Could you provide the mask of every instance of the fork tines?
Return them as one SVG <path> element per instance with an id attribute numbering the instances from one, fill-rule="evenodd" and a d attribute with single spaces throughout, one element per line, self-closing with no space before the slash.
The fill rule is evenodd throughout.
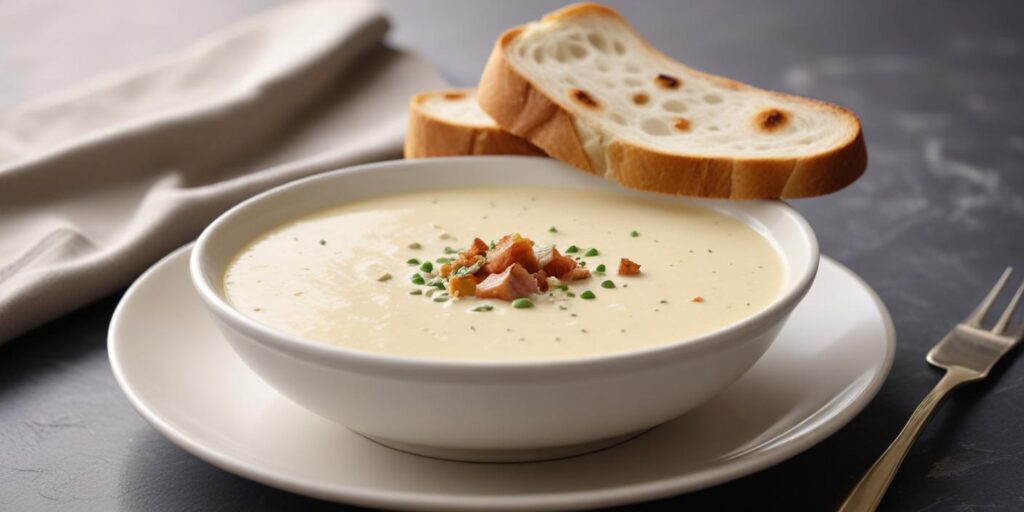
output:
<path id="1" fill-rule="evenodd" d="M 1007 267 L 995 285 L 978 306 L 965 320 L 965 324 L 982 330 L 982 322 L 1012 274 L 1012 267 Z M 1024 283 L 1023 281 L 1016 291 L 991 332 L 998 335 L 1006 334 L 1007 329 L 1024 292 Z M 1024 331 L 1024 326 L 1015 333 L 1010 333 L 1010 337 L 1019 337 Z"/>

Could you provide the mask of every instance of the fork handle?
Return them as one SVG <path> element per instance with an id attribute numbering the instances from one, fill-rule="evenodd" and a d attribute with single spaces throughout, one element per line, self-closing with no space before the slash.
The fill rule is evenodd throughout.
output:
<path id="1" fill-rule="evenodd" d="M 951 367 L 917 407 L 902 430 L 886 450 L 869 469 L 839 508 L 839 512 L 870 512 L 876 509 L 904 459 L 926 423 L 949 392 L 964 383 L 971 381 L 976 377 L 975 373 L 960 367 Z"/>

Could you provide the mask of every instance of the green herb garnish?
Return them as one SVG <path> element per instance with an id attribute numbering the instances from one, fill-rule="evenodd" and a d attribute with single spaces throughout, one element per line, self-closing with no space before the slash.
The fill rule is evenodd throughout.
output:
<path id="1" fill-rule="evenodd" d="M 426 272 L 428 273 L 433 271 L 433 265 L 430 261 L 426 261 L 421 264 L 420 269 L 421 271 Z"/>
<path id="2" fill-rule="evenodd" d="M 599 255 L 599 251 L 595 248 L 590 248 L 584 255 L 584 256 L 591 257 Z"/>
<path id="3" fill-rule="evenodd" d="M 422 295 L 423 293 L 423 291 L 419 289 L 415 289 L 411 291 L 408 293 L 411 295 Z"/>
<path id="4" fill-rule="evenodd" d="M 421 264 L 419 260 L 415 258 L 410 258 L 412 259 L 407 260 L 407 264 L 413 266 Z"/>
<path id="5" fill-rule="evenodd" d="M 604 264 L 600 264 L 595 268 L 595 272 L 603 273 L 606 271 L 606 267 Z"/>
<path id="6" fill-rule="evenodd" d="M 459 251 L 449 246 L 446 246 L 442 251 L 446 254 L 455 254 L 459 252 Z"/>
<path id="7" fill-rule="evenodd" d="M 326 241 L 322 239 L 318 242 L 323 246 L 326 245 Z"/>
<path id="8" fill-rule="evenodd" d="M 420 285 L 424 285 L 425 284 L 425 280 L 419 273 L 415 274 L 411 277 L 411 282 L 414 284 Z"/>
<path id="9" fill-rule="evenodd" d="M 471 311 L 478 312 L 487 312 L 493 310 L 494 308 L 493 306 L 488 304 L 484 304 L 476 307 L 471 309 Z"/>
<path id="10" fill-rule="evenodd" d="M 444 302 L 448 301 L 448 296 L 446 295 L 441 295 L 432 299 L 435 302 Z"/>
<path id="11" fill-rule="evenodd" d="M 532 308 L 534 305 L 532 301 L 526 298 L 515 299 L 512 303 L 513 308 L 521 309 Z"/>
<path id="12" fill-rule="evenodd" d="M 610 289 L 615 288 L 615 286 L 614 282 L 610 280 L 606 280 L 601 283 L 602 288 Z"/>
<path id="13" fill-rule="evenodd" d="M 639 232 L 635 230 L 633 230 L 632 232 L 631 230 L 630 236 L 636 238 L 634 237 L 639 237 Z"/>
<path id="14" fill-rule="evenodd" d="M 578 247 L 574 245 L 570 245 L 565 251 L 567 254 L 571 254 L 579 252 L 579 248 Z"/>
<path id="15" fill-rule="evenodd" d="M 580 297 L 583 299 L 588 299 L 586 300 L 594 299 L 597 297 L 596 296 L 592 291 L 588 290 L 581 292 Z"/>
<path id="16" fill-rule="evenodd" d="M 410 243 L 408 246 L 409 249 L 417 250 L 422 248 L 422 245 L 416 242 L 412 242 L 414 243 Z"/>
<path id="17" fill-rule="evenodd" d="M 552 287 L 563 291 L 568 291 L 568 285 L 562 284 L 557 284 L 559 285 L 555 285 Z"/>
<path id="18" fill-rule="evenodd" d="M 389 281 L 392 277 L 393 276 L 389 273 L 385 273 L 380 276 L 377 279 L 378 282 L 384 282 Z"/>
<path id="19" fill-rule="evenodd" d="M 452 263 L 453 259 L 445 257 L 440 257 L 436 259 L 435 258 L 435 262 L 442 264 Z"/>
<path id="20" fill-rule="evenodd" d="M 556 227 L 552 226 L 548 229 L 549 234 L 550 233 L 557 233 L 558 231 Z"/>

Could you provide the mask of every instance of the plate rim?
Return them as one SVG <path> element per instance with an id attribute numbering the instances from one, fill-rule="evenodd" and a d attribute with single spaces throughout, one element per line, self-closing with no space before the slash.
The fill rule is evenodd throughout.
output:
<path id="1" fill-rule="evenodd" d="M 621 505 L 646 501 L 687 493 L 744 477 L 783 462 L 820 443 L 851 421 L 874 399 L 890 373 L 895 356 L 896 336 L 894 324 L 887 307 L 872 287 L 848 267 L 823 254 L 820 258 L 851 278 L 867 292 L 883 321 L 885 350 L 880 369 L 858 395 L 819 426 L 772 448 L 700 471 L 658 480 L 596 490 L 508 495 L 457 495 L 450 493 L 411 492 L 374 490 L 326 481 L 295 477 L 259 466 L 207 446 L 171 425 L 144 401 L 130 384 L 118 355 L 117 331 L 127 306 L 152 277 L 179 258 L 186 261 L 184 268 L 188 269 L 188 257 L 195 243 L 188 243 L 163 257 L 135 280 L 121 298 L 111 318 L 107 338 L 108 357 L 116 382 L 131 404 L 146 422 L 174 444 L 190 454 L 227 472 L 279 489 L 313 498 L 362 506 L 395 508 L 407 510 L 430 510 L 440 508 L 451 510 L 491 509 L 500 510 L 575 509 Z"/>

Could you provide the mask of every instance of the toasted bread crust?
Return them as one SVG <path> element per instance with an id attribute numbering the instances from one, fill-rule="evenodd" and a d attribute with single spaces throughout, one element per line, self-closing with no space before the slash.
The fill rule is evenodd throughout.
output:
<path id="1" fill-rule="evenodd" d="M 452 93 L 473 94 L 473 90 L 457 90 L 455 91 L 437 91 L 418 94 L 411 99 L 408 127 L 404 144 L 404 157 L 408 159 L 448 156 L 491 155 L 544 155 L 543 151 L 526 140 L 499 128 L 455 123 L 450 120 L 438 118 L 421 108 L 423 101 L 432 96 Z"/>
<path id="2" fill-rule="evenodd" d="M 514 28 L 503 34 L 492 52 L 480 81 L 477 99 L 481 107 L 501 127 L 518 136 L 528 140 L 545 151 L 550 156 L 578 168 L 593 173 L 593 169 L 574 128 L 573 117 L 568 111 L 542 94 L 505 59 L 504 53 L 505 39 L 510 40 L 519 34 L 522 28 Z M 486 89 L 487 94 L 480 93 Z"/>
<path id="3" fill-rule="evenodd" d="M 721 157 L 670 153 L 640 144 L 613 139 L 605 144 L 606 177 L 627 187 L 670 194 L 739 199 L 768 199 L 809 197 L 831 193 L 849 185 L 863 174 L 867 163 L 867 153 L 859 121 L 853 113 L 839 106 L 815 100 L 760 89 L 731 79 L 702 72 L 679 64 L 690 71 L 734 89 L 759 91 L 806 104 L 814 108 L 831 110 L 846 119 L 851 128 L 849 138 L 834 147 L 821 152 L 794 158 Z M 596 173 L 596 168 L 587 155 L 575 128 L 575 117 L 562 98 L 549 98 L 524 75 L 514 67 L 505 55 L 507 46 L 521 34 L 525 27 L 515 27 L 500 35 L 491 54 L 478 88 L 478 100 L 482 108 L 503 128 L 534 143 L 549 155 L 587 172 Z M 568 6 L 545 16 L 544 21 L 565 19 L 594 12 L 618 18 L 628 30 L 634 30 L 615 10 L 597 4 L 583 3 Z M 649 48 L 668 60 L 673 60 L 648 44 Z"/>

